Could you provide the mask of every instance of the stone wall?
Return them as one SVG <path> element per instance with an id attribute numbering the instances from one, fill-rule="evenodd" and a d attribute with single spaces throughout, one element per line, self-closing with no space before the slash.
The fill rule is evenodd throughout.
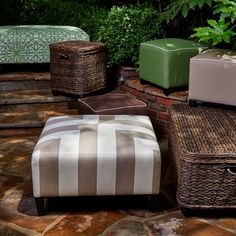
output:
<path id="1" fill-rule="evenodd" d="M 188 91 L 179 91 L 170 93 L 166 95 L 163 90 L 154 86 L 148 84 L 144 85 L 141 84 L 136 71 L 136 73 L 129 68 L 127 71 L 122 68 L 117 72 L 119 72 L 118 77 L 122 79 L 118 81 L 118 86 L 122 92 L 127 93 L 147 103 L 148 107 L 148 114 L 153 123 L 154 128 L 159 134 L 164 136 L 168 136 L 168 127 L 170 119 L 170 108 L 172 104 L 179 103 L 187 103 Z"/>

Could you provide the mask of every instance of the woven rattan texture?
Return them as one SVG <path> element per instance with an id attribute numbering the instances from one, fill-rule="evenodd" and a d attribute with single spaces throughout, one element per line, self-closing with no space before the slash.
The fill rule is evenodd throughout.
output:
<path id="1" fill-rule="evenodd" d="M 94 92 L 106 88 L 106 49 L 104 44 L 95 42 L 81 41 L 68 41 L 63 43 L 51 44 L 50 47 L 51 77 L 52 81 L 52 90 L 57 92 L 61 92 L 76 95 L 82 95 Z"/>
<path id="2" fill-rule="evenodd" d="M 177 198 L 180 206 L 188 208 L 208 208 L 212 209 L 225 208 L 236 208 L 236 111 L 206 107 L 201 107 L 191 108 L 187 105 L 181 104 L 177 104 L 172 107 L 171 111 L 170 138 L 170 142 L 176 163 L 178 179 Z"/>

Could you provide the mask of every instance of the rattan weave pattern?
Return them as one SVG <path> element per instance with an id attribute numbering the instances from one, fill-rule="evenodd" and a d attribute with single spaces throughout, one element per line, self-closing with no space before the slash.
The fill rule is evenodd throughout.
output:
<path id="1" fill-rule="evenodd" d="M 69 41 L 50 45 L 50 54 L 52 89 L 53 91 L 67 93 L 75 95 L 82 95 L 90 93 L 97 91 L 106 87 L 106 48 L 104 44 L 96 42 L 84 41 L 74 40 L 76 41 Z"/>
<path id="2" fill-rule="evenodd" d="M 236 208 L 236 111 L 207 107 L 200 107 L 192 108 L 185 104 L 177 104 L 171 107 L 170 142 L 176 163 L 178 179 L 177 198 L 180 206 L 187 208 L 208 208 L 212 209 L 225 208 Z"/>

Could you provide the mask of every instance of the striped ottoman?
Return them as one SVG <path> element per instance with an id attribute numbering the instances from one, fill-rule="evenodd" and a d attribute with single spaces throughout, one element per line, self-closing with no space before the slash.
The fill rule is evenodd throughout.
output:
<path id="1" fill-rule="evenodd" d="M 80 116 L 64 116 L 49 118 L 36 145 L 32 155 L 32 169 L 33 191 L 39 215 L 44 213 L 43 197 L 79 196 L 108 195 L 159 194 L 161 162 L 159 147 L 150 121 L 147 116 L 113 115 L 82 115 Z"/>

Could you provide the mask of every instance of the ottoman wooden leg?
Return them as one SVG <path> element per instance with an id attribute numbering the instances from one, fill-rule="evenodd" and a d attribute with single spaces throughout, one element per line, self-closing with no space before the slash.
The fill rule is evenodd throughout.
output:
<path id="1" fill-rule="evenodd" d="M 189 209 L 184 207 L 180 207 L 180 209 L 183 215 L 187 217 L 191 217 L 196 215 L 196 210 L 192 209 Z"/>
<path id="2" fill-rule="evenodd" d="M 192 107 L 196 107 L 197 105 L 196 100 L 189 99 L 189 106 Z"/>
<path id="3" fill-rule="evenodd" d="M 35 202 L 38 216 L 44 215 L 45 213 L 44 202 L 44 198 L 40 197 L 41 198 L 35 198 Z"/>
<path id="4" fill-rule="evenodd" d="M 57 91 L 53 90 L 51 91 L 53 96 L 59 96 L 60 95 Z"/>
<path id="5" fill-rule="evenodd" d="M 148 207 L 151 212 L 155 212 L 157 210 L 158 206 L 159 195 L 152 195 L 148 196 Z"/>
<path id="6" fill-rule="evenodd" d="M 142 85 L 144 85 L 151 84 L 146 81 L 142 79 L 140 79 L 140 84 Z"/>

